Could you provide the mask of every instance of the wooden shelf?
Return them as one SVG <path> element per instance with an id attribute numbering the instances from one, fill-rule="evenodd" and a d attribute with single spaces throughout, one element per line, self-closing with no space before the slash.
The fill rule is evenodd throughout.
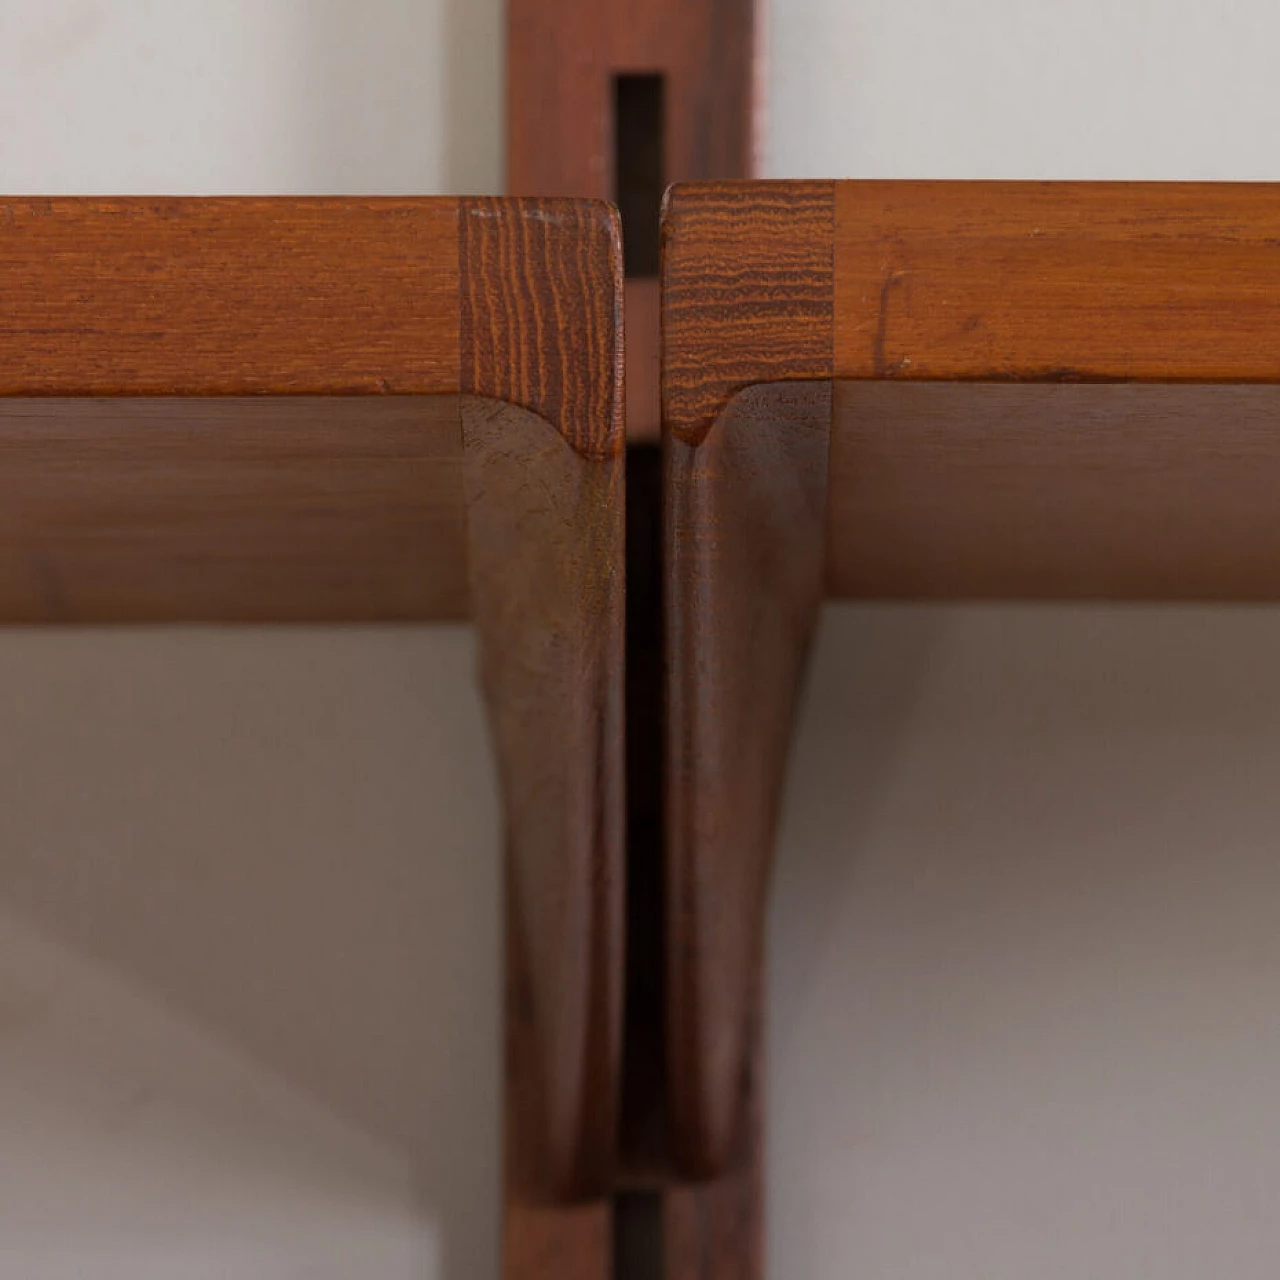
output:
<path id="1" fill-rule="evenodd" d="M 817 613 L 824 598 L 1280 600 L 1280 526 L 1273 514 L 1280 454 L 1280 187 L 1263 185 L 803 182 L 686 185 L 672 191 L 663 230 L 662 395 L 666 464 L 668 1072 L 675 1151 L 688 1176 L 759 1184 L 758 1065 L 765 904 L 793 716 Z M 752 1259 L 736 1275 L 760 1274 L 759 1210 L 742 1233 L 754 1236 Z"/>
<path id="2" fill-rule="evenodd" d="M 591 201 L 410 199 L 366 200 L 0 200 L 0 622 L 11 624 L 356 623 L 471 619 L 479 630 L 480 668 L 506 810 L 509 961 L 507 1118 L 509 1235 L 536 1234 L 543 1204 L 607 1191 L 614 1167 L 621 1024 L 623 872 L 623 435 L 620 235 L 615 211 Z"/>

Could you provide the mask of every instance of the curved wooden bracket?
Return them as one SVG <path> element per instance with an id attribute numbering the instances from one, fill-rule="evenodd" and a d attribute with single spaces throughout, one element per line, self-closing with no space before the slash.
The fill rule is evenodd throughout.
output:
<path id="1" fill-rule="evenodd" d="M 462 429 L 468 499 L 472 613 L 479 632 L 481 677 L 490 712 L 507 827 L 507 970 L 508 1179 L 523 1204 L 605 1195 L 615 1164 L 622 1006 L 623 902 L 624 474 L 621 369 L 621 256 L 616 213 L 588 201 L 464 201 L 461 220 L 462 304 Z"/>
<path id="2" fill-rule="evenodd" d="M 526 1166 L 526 1181 L 568 1196 L 605 1188 L 613 1166 L 620 1030 L 620 979 L 623 935 L 622 804 L 623 487 L 621 462 L 582 459 L 538 416 L 509 405 L 469 398 L 461 406 L 471 526 L 472 610 L 480 640 L 481 683 L 489 706 L 507 825 L 508 906 L 517 980 L 510 1008 L 524 1029 L 512 1065 L 523 1081 L 527 1105 L 511 1120 L 533 1128 L 521 1145 L 538 1153 Z"/>
<path id="3" fill-rule="evenodd" d="M 670 190 L 663 221 L 662 386 L 666 474 L 668 733 L 667 792 L 668 1090 L 673 1152 L 683 1173 L 701 1179 L 734 1169 L 748 1204 L 760 1173 L 749 1107 L 757 1051 L 765 901 L 792 716 L 822 590 L 827 458 L 832 399 L 834 184 L 833 183 L 703 184 Z"/>
<path id="4" fill-rule="evenodd" d="M 669 679 L 668 780 L 669 1094 L 677 1159 L 693 1176 L 712 1176 L 733 1161 L 741 1131 L 755 1026 L 759 1017 L 765 905 L 792 721 L 823 589 L 827 459 L 832 399 L 831 383 L 826 380 L 755 385 L 735 394 L 698 444 L 667 439 Z"/>

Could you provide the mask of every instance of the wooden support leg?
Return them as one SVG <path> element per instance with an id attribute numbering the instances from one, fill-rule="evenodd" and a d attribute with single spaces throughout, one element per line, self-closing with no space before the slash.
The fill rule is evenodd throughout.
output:
<path id="1" fill-rule="evenodd" d="M 621 250 L 617 216 L 601 204 L 539 203 L 536 219 L 520 218 L 521 202 L 466 201 L 459 229 L 459 254 L 468 283 L 459 314 L 463 353 L 461 429 L 468 500 L 471 601 L 507 830 L 506 1163 L 503 1271 L 514 1280 L 608 1280 L 607 1200 L 614 1178 L 620 1061 L 624 932 L 624 470 L 621 373 Z"/>
<path id="2" fill-rule="evenodd" d="M 506 1274 L 514 1280 L 607 1280 L 610 1249 L 607 1201 L 614 1170 L 621 1011 L 622 913 L 622 458 L 584 459 L 538 416 L 474 397 L 463 402 L 463 428 L 470 498 L 474 612 L 479 627 L 482 681 L 488 700 L 507 823 L 506 1154 Z"/>
<path id="3" fill-rule="evenodd" d="M 553 1199 L 539 1181 L 539 1118 L 543 1113 L 538 1075 L 529 1068 L 537 1061 L 537 1026 L 517 895 L 511 891 L 512 876 L 508 867 L 505 1062 L 503 1280 L 612 1280 L 612 1241 L 610 1203 L 604 1196 L 576 1204 Z"/>
<path id="4" fill-rule="evenodd" d="M 709 1182 L 679 1185 L 666 1194 L 664 1209 L 664 1280 L 763 1280 L 765 1274 L 764 1197 L 763 1061 L 758 1020 L 748 1046 L 752 1067 L 746 1087 L 738 1151 L 728 1170 Z"/>

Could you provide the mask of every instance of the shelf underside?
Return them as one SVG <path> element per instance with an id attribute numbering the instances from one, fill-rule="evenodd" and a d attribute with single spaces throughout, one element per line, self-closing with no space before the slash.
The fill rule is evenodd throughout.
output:
<path id="1" fill-rule="evenodd" d="M 1280 386 L 1184 384 L 1034 384 L 842 381 L 835 384 L 830 454 L 826 580 L 828 595 L 858 598 L 1280 601 Z"/>
<path id="2" fill-rule="evenodd" d="M 0 624 L 60 624 L 412 622 L 464 619 L 469 615 L 468 508 L 458 396 L 0 399 Z M 829 595 L 846 598 L 1280 600 L 1280 387 L 1269 385 L 910 383 L 868 380 L 836 382 L 830 453 L 826 582 Z"/>
<path id="3" fill-rule="evenodd" d="M 453 396 L 354 396 L 339 397 L 0 399 L 0 624 L 69 624 L 383 622 L 458 619 L 468 616 L 468 539 L 459 397 Z"/>

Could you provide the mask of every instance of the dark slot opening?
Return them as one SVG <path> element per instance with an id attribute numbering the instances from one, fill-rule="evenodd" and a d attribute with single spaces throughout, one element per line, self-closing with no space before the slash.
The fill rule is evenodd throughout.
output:
<path id="1" fill-rule="evenodd" d="M 613 1216 L 614 1238 L 613 1280 L 661 1280 L 665 1272 L 662 1221 L 662 1202 L 660 1194 L 632 1192 L 615 1197 Z"/>
<path id="2" fill-rule="evenodd" d="M 626 678 L 627 834 L 626 1042 L 624 1048 L 621 1138 L 623 1175 L 648 1181 L 665 1168 L 665 930 L 663 854 L 665 713 L 663 696 L 662 487 L 661 453 L 655 445 L 630 446 L 626 461 L 627 674 Z M 614 1280 L 660 1280 L 664 1273 L 662 1195 L 632 1187 L 614 1198 Z"/>
<path id="3" fill-rule="evenodd" d="M 666 1165 L 666 993 L 664 835 L 665 822 L 664 785 L 665 728 L 662 566 L 661 453 L 654 444 L 629 447 L 626 459 L 626 644 L 627 859 L 626 1012 L 620 1136 L 623 1171 L 630 1176 L 652 1174 Z"/>
<path id="4" fill-rule="evenodd" d="M 621 213 L 624 236 L 624 260 L 626 275 L 632 278 L 657 277 L 659 268 L 659 215 L 664 186 L 665 79 L 659 74 L 614 76 L 614 110 L 615 200 Z"/>

